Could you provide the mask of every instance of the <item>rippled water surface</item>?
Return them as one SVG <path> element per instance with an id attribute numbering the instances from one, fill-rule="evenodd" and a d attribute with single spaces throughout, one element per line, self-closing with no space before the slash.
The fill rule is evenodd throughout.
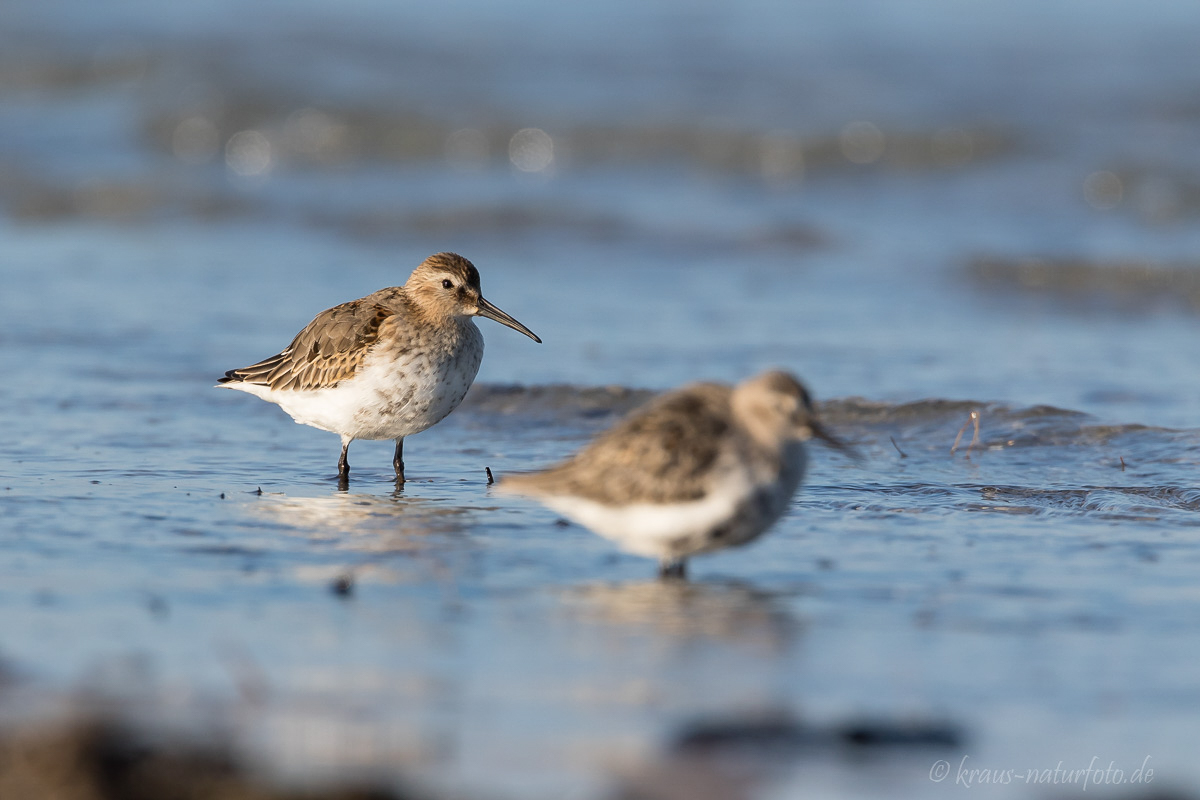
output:
<path id="1" fill-rule="evenodd" d="M 1200 695 L 1198 337 L 1200 165 L 1195 38 L 1200 12 L 1186 2 L 921 3 L 457 3 L 422 12 L 377 2 L 168 5 L 131 1 L 99 5 L 9 2 L 0 14 L 0 583 L 0 705 L 12 719 L 42 716 L 79 692 L 120 699 L 122 711 L 154 723 L 219 733 L 273 776 L 299 781 L 363 775 L 468 797 L 919 797 L 966 791 L 962 769 L 1153 768 L 1152 789 L 1200 790 L 1194 747 Z M 817 447 L 807 485 L 775 532 L 746 549 L 696 560 L 687 585 L 654 581 L 654 567 L 524 501 L 491 495 L 484 475 L 547 465 L 656 391 L 695 379 L 736 380 L 781 365 L 808 381 L 830 426 L 858 447 L 860 462 Z M 211 387 L 218 375 L 276 352 L 320 309 L 402 281 L 425 254 L 460 251 L 480 267 L 486 296 L 541 335 L 544 346 L 483 320 L 488 349 L 478 384 L 458 413 L 407 443 L 408 485 L 394 491 L 388 443 L 355 442 L 350 491 L 335 490 L 336 436 L 295 425 L 275 406 Z M 1076 782 L 969 786 L 985 796 L 1067 797 L 1083 790 Z M 1087 787 L 1131 797 L 1147 785 Z"/>

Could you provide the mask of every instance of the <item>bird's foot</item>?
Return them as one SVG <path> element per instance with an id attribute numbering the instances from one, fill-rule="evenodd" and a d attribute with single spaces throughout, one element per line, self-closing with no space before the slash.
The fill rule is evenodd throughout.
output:
<path id="1" fill-rule="evenodd" d="M 683 558 L 678 560 L 661 562 L 659 568 L 659 578 L 665 580 L 686 580 L 686 562 Z"/>

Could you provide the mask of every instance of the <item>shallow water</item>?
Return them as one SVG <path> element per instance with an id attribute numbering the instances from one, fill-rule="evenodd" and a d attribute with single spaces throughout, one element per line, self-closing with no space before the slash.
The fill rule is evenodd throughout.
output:
<path id="1" fill-rule="evenodd" d="M 116 697 L 148 722 L 223 730 L 262 767 L 295 779 L 364 774 L 484 797 L 719 796 L 919 796 L 965 789 L 959 770 L 1106 766 L 1155 768 L 1152 788 L 1200 789 L 1194 755 L 1200 610 L 1196 593 L 1200 371 L 1193 369 L 1199 166 L 1194 89 L 1194 9 L 1183 3 L 952 4 L 685 4 L 666 1 L 577 9 L 546 3 L 461 3 L 416 15 L 380 3 L 231 5 L 10 3 L 0 13 L 0 384 L 0 659 L 23 680 L 5 705 L 36 717 L 81 688 Z M 655 390 L 698 379 L 735 380 L 777 364 L 805 377 L 831 426 L 862 451 L 861 463 L 817 447 L 807 485 L 775 532 L 749 548 L 696 560 L 685 586 L 656 583 L 652 566 L 524 501 L 491 496 L 483 472 L 535 468 L 565 455 Z M 388 443 L 355 442 L 350 492 L 335 491 L 336 436 L 294 425 L 274 406 L 210 387 L 220 373 L 274 353 L 321 308 L 400 282 L 425 254 L 450 248 L 476 261 L 487 297 L 539 333 L 544 346 L 483 320 L 488 349 L 478 385 L 461 410 L 405 447 L 411 482 L 393 492 Z M 836 733 L 862 719 L 888 732 L 923 724 L 954 736 L 857 746 Z M 1078 784 L 971 785 L 985 795 L 1063 797 Z M 687 734 L 706 724 L 729 734 L 698 756 Z M 980 412 L 980 443 L 950 450 L 972 411 Z M 764 719 L 782 727 L 764 740 L 744 733 Z M 948 779 L 930 783 L 937 761 L 953 765 Z"/>

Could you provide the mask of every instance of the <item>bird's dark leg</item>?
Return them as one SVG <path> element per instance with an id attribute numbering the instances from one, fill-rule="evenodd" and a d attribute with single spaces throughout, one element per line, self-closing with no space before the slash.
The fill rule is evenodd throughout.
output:
<path id="1" fill-rule="evenodd" d="M 403 438 L 396 438 L 396 447 L 393 462 L 396 478 L 396 483 L 401 484 L 405 483 L 404 466 L 402 455 L 403 451 Z"/>
<path id="2" fill-rule="evenodd" d="M 338 463 L 338 488 L 345 491 L 348 487 L 349 475 L 348 449 L 351 439 L 343 437 L 341 454 Z"/>
<path id="3" fill-rule="evenodd" d="M 686 580 L 686 561 L 681 558 L 671 561 L 661 561 L 659 567 L 659 578 L 665 580 Z"/>

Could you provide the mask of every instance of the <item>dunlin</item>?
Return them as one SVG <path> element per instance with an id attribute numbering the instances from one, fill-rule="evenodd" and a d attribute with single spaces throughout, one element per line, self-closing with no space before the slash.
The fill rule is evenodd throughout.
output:
<path id="1" fill-rule="evenodd" d="M 842 450 L 847 447 L 822 428 L 815 417 L 809 393 L 792 375 L 781 371 L 768 371 L 734 387 L 713 383 L 695 384 L 661 396 L 627 417 L 572 457 L 542 472 L 507 476 L 496 485 L 500 491 L 529 496 L 611 540 L 629 552 L 658 559 L 663 577 L 684 577 L 687 557 L 750 542 L 763 533 L 782 515 L 801 482 L 807 463 L 804 442 L 815 436 Z"/>
<path id="2" fill-rule="evenodd" d="M 353 439 L 395 439 L 396 446 L 393 462 L 397 483 L 404 483 L 403 439 L 439 423 L 459 405 L 478 372 L 484 348 L 483 338 L 471 317 L 486 316 L 541 342 L 535 333 L 482 297 L 478 270 L 470 261 L 454 253 L 438 253 L 420 263 L 402 287 L 390 287 L 321 312 L 280 353 L 248 367 L 228 371 L 217 386 L 248 392 L 278 405 L 297 422 L 341 435 L 342 448 L 338 466 L 339 485 L 346 486 L 349 474 L 347 448 Z"/>

